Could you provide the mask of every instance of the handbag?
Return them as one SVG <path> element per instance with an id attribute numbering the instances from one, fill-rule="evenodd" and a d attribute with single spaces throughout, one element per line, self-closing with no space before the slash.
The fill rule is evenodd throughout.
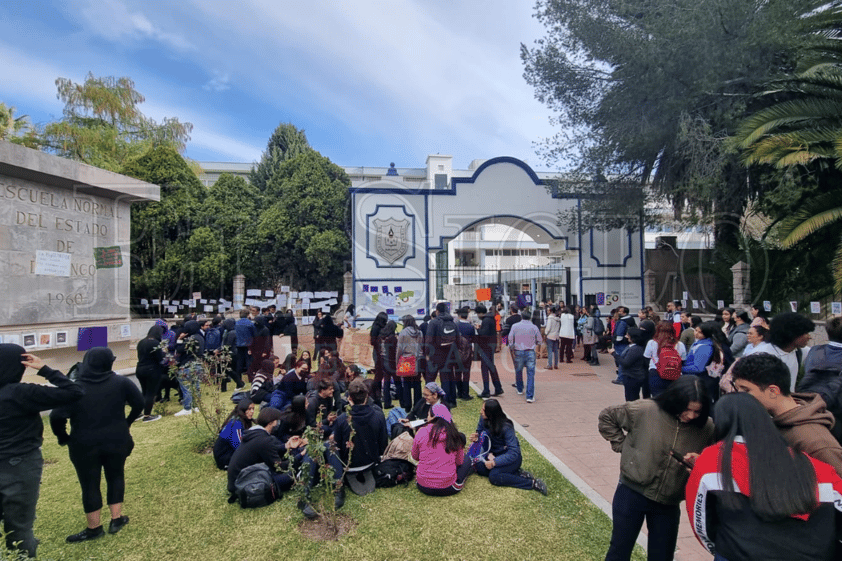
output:
<path id="1" fill-rule="evenodd" d="M 417 372 L 416 366 L 417 364 L 417 357 L 413 355 L 408 356 L 402 356 L 398 358 L 397 369 L 396 375 L 402 377 L 414 376 Z"/>

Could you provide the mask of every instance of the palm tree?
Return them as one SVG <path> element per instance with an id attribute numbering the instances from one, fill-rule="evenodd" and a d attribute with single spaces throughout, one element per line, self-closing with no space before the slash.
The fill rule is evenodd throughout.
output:
<path id="1" fill-rule="evenodd" d="M 783 220 L 779 225 L 777 231 L 782 246 L 787 249 L 792 247 L 820 229 L 842 220 L 842 190 L 834 190 L 812 199 L 803 205 L 799 211 Z M 841 239 L 833 257 L 832 268 L 835 281 L 834 288 L 836 293 L 842 292 L 842 241 Z"/>
<path id="2" fill-rule="evenodd" d="M 793 77 L 775 82 L 761 97 L 770 100 L 770 105 L 752 114 L 743 121 L 734 139 L 743 152 L 745 165 L 768 164 L 780 169 L 817 164 L 819 168 L 832 162 L 838 170 L 842 170 L 842 43 L 842 6 L 832 5 L 803 18 L 806 46 L 802 53 L 798 73 Z M 781 221 L 776 229 L 783 248 L 790 248 L 820 229 L 842 220 L 842 190 L 833 185 L 823 194 L 809 200 L 795 213 Z M 842 291 L 842 241 L 836 250 L 832 266 L 836 292 Z"/>
<path id="3" fill-rule="evenodd" d="M 34 148 L 38 146 L 38 141 L 36 133 L 30 124 L 27 114 L 15 118 L 16 107 L 8 106 L 4 102 L 0 102 L 0 140 L 4 140 Z"/>

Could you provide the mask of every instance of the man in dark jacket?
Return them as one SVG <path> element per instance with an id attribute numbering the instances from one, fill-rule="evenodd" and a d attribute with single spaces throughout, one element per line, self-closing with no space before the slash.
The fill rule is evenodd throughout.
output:
<path id="1" fill-rule="evenodd" d="M 826 322 L 826 329 L 829 341 L 827 344 L 812 346 L 804 362 L 804 375 L 797 387 L 798 392 L 814 392 L 819 394 L 827 406 L 827 410 L 833 414 L 836 420 L 831 431 L 838 442 L 842 442 L 842 317 L 835 317 Z"/>
<path id="2" fill-rule="evenodd" d="M 257 424 L 243 433 L 242 442 L 233 455 L 227 469 L 228 477 L 228 492 L 233 495 L 235 491 L 234 484 L 241 471 L 247 467 L 263 463 L 270 469 L 276 488 L 280 491 L 290 490 L 294 482 L 291 476 L 284 471 L 285 467 L 282 462 L 288 451 L 293 451 L 304 447 L 306 442 L 297 436 L 291 436 L 285 445 L 271 434 L 282 417 L 281 411 L 270 407 L 260 409 L 257 420 Z"/>
<path id="3" fill-rule="evenodd" d="M 378 463 L 388 444 L 388 438 L 385 418 L 381 409 L 372 404 L 368 404 L 368 391 L 362 380 L 356 379 L 349 386 L 348 395 L 351 406 L 350 421 L 347 413 L 343 413 L 336 419 L 333 437 L 340 459 L 349 468 L 359 467 Z M 353 450 L 348 446 L 351 432 L 351 424 L 354 429 Z M 338 472 L 337 477 L 341 477 L 342 473 Z"/>
<path id="4" fill-rule="evenodd" d="M 473 357 L 473 345 L 476 339 L 476 330 L 472 324 L 468 322 L 468 318 L 469 312 L 467 306 L 459 309 L 458 313 L 459 319 L 456 323 L 460 336 L 460 340 L 459 347 L 460 353 L 455 371 L 455 389 L 459 399 L 466 400 L 470 400 L 474 398 L 470 395 L 469 383 Z"/>
<path id="5" fill-rule="evenodd" d="M 611 382 L 622 386 L 624 381 L 620 371 L 620 358 L 628 347 L 629 343 L 626 337 L 629 328 L 636 327 L 635 319 L 630 314 L 629 307 L 619 306 L 620 319 L 615 325 L 613 336 L 613 341 L 615 362 L 617 369 L 617 378 Z"/>
<path id="6" fill-rule="evenodd" d="M 494 357 L 497 340 L 496 321 L 493 315 L 487 313 L 487 309 L 484 305 L 480 304 L 475 308 L 481 322 L 476 339 L 481 363 L 481 369 L 483 384 L 483 390 L 481 397 L 486 398 L 491 397 L 489 386 L 489 374 L 495 389 L 494 397 L 502 395 L 503 391 L 494 361 Z"/>
<path id="7" fill-rule="evenodd" d="M 456 397 L 455 370 L 459 361 L 459 343 L 460 333 L 456 324 L 448 311 L 446 303 L 441 302 L 436 305 L 436 316 L 429 323 L 425 337 L 425 346 L 428 354 L 429 376 L 434 381 L 437 374 L 441 376 L 441 384 L 445 392 L 445 401 L 451 409 L 456 407 Z"/>
<path id="8" fill-rule="evenodd" d="M 83 388 L 75 384 L 61 373 L 46 366 L 40 358 L 25 352 L 24 348 L 11 344 L 0 344 L 0 506 L 0 516 L 3 520 L 7 548 L 12 550 L 16 548 L 35 558 L 38 541 L 34 538 L 33 528 L 43 466 L 41 447 L 43 440 L 43 425 L 40 412 L 78 401 L 84 394 Z M 34 369 L 53 386 L 20 383 L 27 366 Z"/>

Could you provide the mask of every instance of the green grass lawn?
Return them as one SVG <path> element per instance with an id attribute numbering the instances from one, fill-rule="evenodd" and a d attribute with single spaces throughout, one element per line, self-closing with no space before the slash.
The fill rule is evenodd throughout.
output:
<path id="1" fill-rule="evenodd" d="M 342 512 L 355 518 L 358 526 L 337 542 L 314 542 L 302 537 L 297 528 L 303 517 L 297 509 L 292 493 L 266 508 L 247 510 L 226 503 L 226 474 L 216 468 L 212 456 L 195 452 L 197 436 L 190 419 L 168 416 L 154 423 L 136 423 L 132 430 L 136 445 L 126 467 L 127 486 L 124 511 L 132 520 L 119 534 L 80 544 L 65 544 L 65 537 L 85 527 L 78 484 L 66 448 L 60 448 L 50 434 L 46 435 L 44 449 L 45 467 L 34 533 L 40 539 L 39 558 L 50 560 L 109 560 L 144 561 L 169 560 L 212 561 L 220 560 L 323 559 L 375 560 L 398 559 L 500 559 L 603 560 L 610 536 L 611 522 L 595 507 L 521 438 L 525 468 L 547 481 L 549 495 L 491 486 L 486 478 L 472 475 L 459 495 L 441 498 L 424 496 L 413 486 L 381 489 L 362 498 L 350 493 Z M 479 415 L 480 399 L 459 403 L 453 418 L 462 432 L 472 433 Z M 638 547 L 634 559 L 645 559 Z M 169 414 L 178 407 L 170 403 Z M 102 518 L 108 521 L 107 507 Z"/>

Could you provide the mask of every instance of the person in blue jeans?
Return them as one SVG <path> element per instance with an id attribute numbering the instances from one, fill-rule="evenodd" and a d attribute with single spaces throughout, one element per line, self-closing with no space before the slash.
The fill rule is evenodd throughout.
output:
<path id="1" fill-rule="evenodd" d="M 476 442 L 481 432 L 485 431 L 489 435 L 491 444 L 490 452 L 484 461 L 478 461 L 474 466 L 479 475 L 488 477 L 491 485 L 513 487 L 526 490 L 536 490 L 546 496 L 548 493 L 546 485 L 541 479 L 537 479 L 530 473 L 521 469 L 522 457 L 518 439 L 516 435 L 512 421 L 505 415 L 499 402 L 495 399 L 488 399 L 483 402 L 477 427 L 477 431 L 468 437 L 469 442 Z"/>
<path id="2" fill-rule="evenodd" d="M 523 369 L 525 366 L 527 371 L 526 390 L 526 403 L 533 403 L 535 393 L 534 380 L 536 361 L 536 347 L 543 342 L 539 329 L 531 322 L 532 314 L 525 310 L 522 315 L 524 321 L 517 322 L 512 326 L 508 336 L 508 344 L 513 351 L 516 380 L 514 386 L 520 396 L 524 391 Z"/>

